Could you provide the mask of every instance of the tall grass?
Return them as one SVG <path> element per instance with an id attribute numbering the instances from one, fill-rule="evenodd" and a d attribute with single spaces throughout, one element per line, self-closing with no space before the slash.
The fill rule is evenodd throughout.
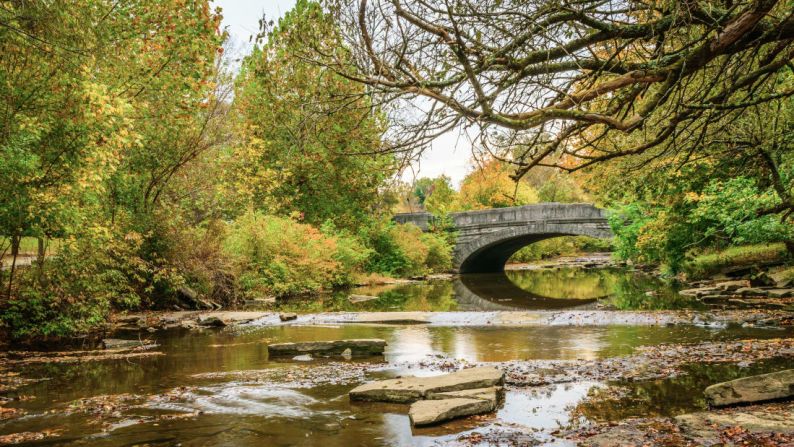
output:
<path id="1" fill-rule="evenodd" d="M 775 243 L 773 244 L 761 244 L 731 247 L 721 251 L 701 254 L 685 264 L 684 270 L 691 278 L 702 278 L 717 273 L 723 269 L 731 266 L 746 265 L 759 265 L 777 262 L 785 260 L 788 254 L 784 243 Z"/>

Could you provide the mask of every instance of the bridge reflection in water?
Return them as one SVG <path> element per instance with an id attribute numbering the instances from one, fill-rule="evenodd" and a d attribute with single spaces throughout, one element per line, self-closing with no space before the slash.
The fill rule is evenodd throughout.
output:
<path id="1" fill-rule="evenodd" d="M 545 296 L 524 289 L 518 286 L 509 278 L 505 272 L 497 273 L 475 274 L 462 275 L 454 281 L 453 286 L 456 301 L 458 302 L 459 310 L 484 310 L 489 311 L 563 309 L 590 307 L 601 297 L 578 298 Z"/>

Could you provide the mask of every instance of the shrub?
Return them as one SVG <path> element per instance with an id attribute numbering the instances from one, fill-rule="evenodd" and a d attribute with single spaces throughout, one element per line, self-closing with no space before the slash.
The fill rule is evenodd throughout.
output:
<path id="1" fill-rule="evenodd" d="M 362 230 L 361 237 L 372 250 L 372 254 L 366 264 L 366 270 L 370 272 L 402 277 L 422 276 L 428 273 L 448 270 L 452 263 L 452 246 L 444 235 L 439 233 L 423 233 L 420 228 L 412 224 L 398 225 L 389 221 L 383 220 L 374 222 Z"/>
<path id="2" fill-rule="evenodd" d="M 349 283 L 355 271 L 368 255 L 367 250 L 351 237 L 344 235 L 328 235 L 310 225 L 300 223 L 288 218 L 272 216 L 254 212 L 248 212 L 237 220 L 231 227 L 223 248 L 234 261 L 240 286 L 245 294 L 254 296 L 263 295 L 282 296 L 314 292 Z"/>
<path id="3" fill-rule="evenodd" d="M 427 254 L 424 261 L 425 265 L 430 272 L 441 272 L 450 270 L 452 267 L 452 246 L 444 235 L 435 233 L 424 233 L 421 238 L 422 243 L 427 247 Z"/>
<path id="4" fill-rule="evenodd" d="M 0 316 L 0 320 L 9 327 L 13 338 L 37 339 L 83 335 L 102 328 L 107 321 L 110 311 L 115 308 L 133 308 L 141 302 L 141 293 L 145 291 L 147 279 L 151 272 L 151 267 L 136 254 L 142 240 L 140 234 L 115 235 L 105 228 L 94 228 L 84 234 L 62 241 L 58 254 L 46 260 L 43 265 L 25 269 L 20 276 L 11 298 Z"/>

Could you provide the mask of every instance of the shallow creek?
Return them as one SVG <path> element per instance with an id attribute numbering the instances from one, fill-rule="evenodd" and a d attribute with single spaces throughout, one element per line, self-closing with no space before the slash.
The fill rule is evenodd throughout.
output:
<path id="1" fill-rule="evenodd" d="M 454 444 L 463 433 L 486 432 L 495 426 L 512 428 L 521 433 L 510 441 L 520 444 L 573 445 L 554 436 L 560 428 L 637 416 L 674 415 L 706 408 L 701 394 L 706 385 L 740 375 L 794 366 L 792 359 L 762 362 L 748 367 L 699 365 L 696 358 L 684 377 L 624 384 L 624 394 L 615 400 L 586 400 L 587 394 L 614 384 L 584 381 L 525 388 L 508 387 L 504 403 L 494 415 L 470 418 L 427 429 L 411 429 L 406 406 L 371 403 L 350 403 L 346 393 L 361 381 L 400 375 L 432 375 L 441 371 L 427 366 L 451 359 L 480 362 L 595 359 L 628 355 L 640 346 L 711 341 L 792 337 L 790 330 L 739 327 L 711 328 L 682 325 L 663 327 L 652 326 L 452 327 L 419 325 L 261 326 L 253 324 L 235 328 L 160 332 L 148 335 L 165 355 L 155 357 L 70 364 L 28 365 L 18 371 L 26 376 L 50 378 L 15 391 L 8 397 L 27 396 L 7 406 L 26 410 L 27 416 L 0 422 L 0 434 L 59 429 L 59 436 L 42 440 L 36 445 L 151 446 L 264 446 L 317 445 L 327 447 L 386 445 L 393 446 Z M 614 308 L 652 308 L 687 307 L 668 286 L 616 270 L 572 272 L 563 271 L 534 273 L 508 272 L 513 287 L 528 293 L 522 297 L 498 283 L 485 287 L 471 286 L 484 302 L 511 308 L 564 308 L 605 304 Z M 330 297 L 320 304 L 288 303 L 283 308 L 321 310 L 474 310 L 470 297 L 464 296 L 451 281 L 368 292 L 380 298 L 355 305 L 341 295 Z M 384 358 L 372 359 L 296 361 L 268 359 L 267 345 L 274 342 L 342 339 L 346 338 L 383 338 L 389 343 Z M 127 393 L 132 396 L 77 403 L 80 399 Z M 340 368 L 339 363 L 369 366 L 357 374 L 355 366 Z"/>

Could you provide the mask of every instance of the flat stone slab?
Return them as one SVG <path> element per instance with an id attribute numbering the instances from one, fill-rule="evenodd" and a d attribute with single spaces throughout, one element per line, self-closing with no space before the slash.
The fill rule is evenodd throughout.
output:
<path id="1" fill-rule="evenodd" d="M 781 371 L 767 374 L 746 377 L 709 386 L 705 391 L 706 398 L 709 404 L 716 407 L 765 401 L 786 398 L 794 396 L 794 369 Z"/>
<path id="2" fill-rule="evenodd" d="M 781 298 L 794 297 L 794 289 L 770 289 L 767 291 L 769 297 L 777 298 Z"/>
<path id="3" fill-rule="evenodd" d="M 723 289 L 716 287 L 701 287 L 699 288 L 687 289 L 679 291 L 679 295 L 687 296 L 702 297 L 708 295 L 719 294 Z"/>
<path id="4" fill-rule="evenodd" d="M 382 355 L 387 344 L 385 340 L 381 339 L 350 339 L 346 340 L 319 341 L 288 343 L 280 343 L 268 345 L 268 353 L 270 357 L 292 357 L 305 354 L 310 354 L 314 356 L 328 356 L 342 355 L 345 351 L 349 350 L 349 355 L 354 356 L 369 356 Z"/>
<path id="5" fill-rule="evenodd" d="M 427 392 L 425 398 L 429 400 L 438 400 L 454 398 L 463 398 L 480 399 L 496 401 L 498 400 L 498 395 L 502 389 L 501 387 L 490 387 L 486 388 L 470 389 L 466 390 L 443 392 Z"/>
<path id="6" fill-rule="evenodd" d="M 409 418 L 414 426 L 424 426 L 436 424 L 457 418 L 491 412 L 495 410 L 496 406 L 496 400 L 469 398 L 447 398 L 449 399 L 431 400 L 424 400 L 418 401 L 412 404 L 409 411 Z"/>
<path id="7" fill-rule="evenodd" d="M 362 385 L 350 391 L 350 399 L 355 400 L 408 403 L 426 398 L 430 394 L 492 387 L 503 384 L 504 378 L 504 372 L 498 369 L 490 367 L 477 367 L 462 370 L 452 373 L 438 376 L 424 377 L 409 377 L 379 381 Z"/>

